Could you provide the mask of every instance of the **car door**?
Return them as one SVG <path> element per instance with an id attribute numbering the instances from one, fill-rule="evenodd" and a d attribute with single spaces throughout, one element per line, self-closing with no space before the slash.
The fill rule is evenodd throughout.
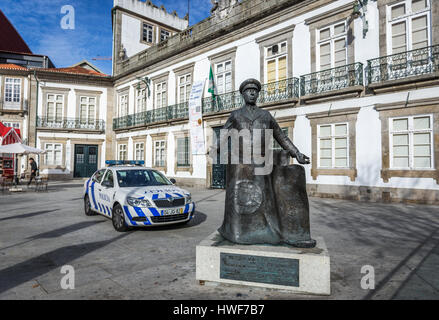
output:
<path id="1" fill-rule="evenodd" d="M 112 203 L 115 190 L 114 187 L 114 175 L 113 170 L 109 169 L 108 169 L 105 174 L 103 179 L 99 187 L 99 203 L 103 214 L 109 217 L 112 217 Z"/>
<path id="2" fill-rule="evenodd" d="M 99 206 L 99 190 L 102 189 L 101 184 L 102 179 L 105 173 L 106 169 L 103 169 L 98 171 L 92 176 L 91 181 L 88 192 L 90 196 L 90 201 L 92 210 L 101 213 L 103 212 Z"/>

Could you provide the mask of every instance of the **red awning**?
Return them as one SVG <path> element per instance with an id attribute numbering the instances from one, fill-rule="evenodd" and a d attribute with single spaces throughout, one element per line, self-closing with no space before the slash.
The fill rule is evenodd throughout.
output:
<path id="1" fill-rule="evenodd" d="M 21 133 L 20 129 L 16 129 L 11 127 L 6 127 L 1 121 L 0 123 L 0 145 L 3 145 L 15 143 L 20 143 L 21 141 Z"/>

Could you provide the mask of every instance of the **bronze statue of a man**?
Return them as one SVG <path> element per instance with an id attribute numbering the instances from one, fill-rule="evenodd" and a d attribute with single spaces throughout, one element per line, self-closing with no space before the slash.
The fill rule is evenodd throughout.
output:
<path id="1" fill-rule="evenodd" d="M 272 130 L 274 138 L 285 151 L 273 153 L 274 165 L 272 172 L 264 175 L 256 174 L 255 170 L 262 165 L 253 162 L 251 163 L 227 164 L 227 171 L 225 211 L 224 221 L 219 231 L 222 236 L 232 242 L 242 244 L 278 244 L 285 243 L 297 247 L 309 248 L 317 245 L 310 235 L 309 210 L 308 198 L 306 191 L 306 180 L 304 168 L 299 165 L 289 165 L 289 158 L 294 157 L 301 164 L 310 164 L 309 158 L 300 152 L 281 129 L 276 121 L 268 111 L 258 108 L 256 104 L 261 88 L 260 82 L 255 79 L 248 79 L 241 84 L 240 91 L 246 104 L 241 108 L 232 112 L 223 129 L 249 130 L 252 136 L 250 143 L 254 143 L 253 132 L 271 132 L 265 130 Z M 262 133 L 261 142 L 261 150 L 265 150 L 265 138 Z M 240 161 L 242 156 L 240 149 Z"/>

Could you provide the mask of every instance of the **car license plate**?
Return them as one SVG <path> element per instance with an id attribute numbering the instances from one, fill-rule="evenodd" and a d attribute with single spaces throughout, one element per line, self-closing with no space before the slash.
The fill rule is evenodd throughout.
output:
<path id="1" fill-rule="evenodd" d="M 175 209 L 170 209 L 162 210 L 161 213 L 162 216 L 173 215 L 182 214 L 184 210 L 183 208 L 173 208 Z"/>

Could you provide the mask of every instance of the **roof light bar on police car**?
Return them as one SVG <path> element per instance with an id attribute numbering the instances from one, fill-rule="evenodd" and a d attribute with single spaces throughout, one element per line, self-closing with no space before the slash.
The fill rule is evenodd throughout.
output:
<path id="1" fill-rule="evenodd" d="M 143 166 L 145 165 L 145 161 L 141 160 L 108 160 L 104 163 L 109 166 L 126 165 Z"/>

